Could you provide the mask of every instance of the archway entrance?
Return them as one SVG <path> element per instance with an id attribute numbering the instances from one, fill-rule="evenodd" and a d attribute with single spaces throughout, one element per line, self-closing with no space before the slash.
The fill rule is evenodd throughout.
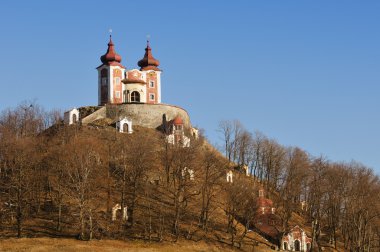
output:
<path id="1" fill-rule="evenodd" d="M 140 93 L 136 91 L 133 91 L 131 94 L 131 102 L 140 102 Z"/>
<path id="2" fill-rule="evenodd" d="M 299 240 L 295 240 L 294 243 L 295 251 L 300 251 L 300 241 Z"/>
<path id="3" fill-rule="evenodd" d="M 74 125 L 77 121 L 77 118 L 76 114 L 73 114 L 72 118 L 72 122 Z"/>
<path id="4" fill-rule="evenodd" d="M 128 133 L 129 131 L 129 125 L 126 123 L 124 123 L 123 126 L 123 132 Z"/>
<path id="5" fill-rule="evenodd" d="M 284 250 L 288 250 L 288 243 L 286 242 L 285 241 L 283 246 Z"/>

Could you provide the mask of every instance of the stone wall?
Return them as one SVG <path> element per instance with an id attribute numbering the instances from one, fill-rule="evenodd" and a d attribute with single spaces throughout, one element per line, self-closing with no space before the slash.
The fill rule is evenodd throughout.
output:
<path id="1" fill-rule="evenodd" d="M 81 118 L 82 123 L 87 124 L 99 119 L 102 119 L 106 117 L 106 107 L 101 107 L 101 108 L 92 113 L 87 116 L 83 118 Z M 80 109 L 81 111 L 81 108 Z"/>
<path id="2" fill-rule="evenodd" d="M 108 105 L 106 107 L 106 117 L 116 121 L 119 117 L 120 118 L 126 117 L 132 120 L 134 125 L 137 125 L 149 128 L 156 128 L 162 125 L 163 114 L 167 114 L 166 115 L 167 122 L 173 119 L 178 115 L 182 118 L 185 127 L 190 128 L 191 126 L 190 119 L 187 111 L 179 107 L 171 105 L 163 104 L 157 104 L 135 103 L 132 104 Z"/>

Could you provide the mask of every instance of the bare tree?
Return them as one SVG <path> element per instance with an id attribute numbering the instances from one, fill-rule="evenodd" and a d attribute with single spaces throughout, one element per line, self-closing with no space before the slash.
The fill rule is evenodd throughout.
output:
<path id="1" fill-rule="evenodd" d="M 245 131 L 241 123 L 237 120 L 231 121 L 226 121 L 226 120 L 220 122 L 218 131 L 221 132 L 224 143 L 224 151 L 227 159 L 231 162 L 236 162 L 238 158 L 239 152 L 238 144 L 241 137 L 242 132 Z"/>
<path id="2" fill-rule="evenodd" d="M 252 147 L 251 151 L 249 153 L 250 155 L 248 164 L 251 170 L 251 172 L 250 172 L 253 176 L 261 181 L 264 179 L 264 153 L 264 142 L 265 144 L 267 138 L 261 133 L 260 132 L 256 132 L 253 138 Z"/>
<path id="3" fill-rule="evenodd" d="M 225 175 L 225 171 L 228 166 L 227 162 L 223 162 L 218 154 L 213 150 L 205 150 L 202 156 L 203 160 L 199 174 L 200 178 L 199 181 L 201 189 L 201 199 L 202 197 L 201 211 L 199 219 L 201 227 L 207 232 L 210 214 L 216 206 L 214 202 L 220 192 L 221 180 Z"/>
<path id="4" fill-rule="evenodd" d="M 279 144 L 274 140 L 268 139 L 264 141 L 263 146 L 262 165 L 263 163 L 264 182 L 265 180 L 268 192 L 271 187 L 275 190 L 278 190 L 279 183 L 282 176 L 285 158 L 285 148 Z"/>
<path id="5" fill-rule="evenodd" d="M 298 210 L 300 206 L 300 199 L 302 192 L 302 185 L 307 182 L 308 172 L 310 165 L 310 161 L 308 156 L 305 152 L 298 148 L 288 148 L 286 151 L 286 159 L 284 164 L 285 168 L 283 175 L 283 183 L 280 190 L 279 211 L 276 212 L 281 216 L 282 222 L 282 227 L 285 232 L 289 231 L 289 221 L 292 215 L 292 213 Z"/>
<path id="6" fill-rule="evenodd" d="M 245 176 L 235 176 L 235 181 L 232 183 L 227 183 L 224 187 L 224 208 L 227 218 L 227 232 L 230 236 L 231 244 L 233 247 L 237 241 L 239 247 L 241 248 L 242 242 L 248 231 L 250 226 L 253 221 L 257 211 L 256 198 L 256 191 L 254 181 L 250 180 L 247 180 Z M 237 226 L 239 223 L 243 223 L 244 227 L 242 234 L 238 235 Z"/>
<path id="7" fill-rule="evenodd" d="M 134 212 L 140 198 L 144 196 L 146 184 L 150 181 L 148 175 L 151 170 L 156 167 L 155 161 L 157 158 L 153 148 L 155 145 L 149 137 L 143 136 L 136 138 L 125 136 L 126 138 L 121 137 L 119 140 L 121 141 L 119 147 L 120 154 L 118 158 L 118 165 L 121 171 L 120 174 L 122 190 L 121 197 L 121 207 L 123 210 L 126 205 L 129 211 L 128 221 L 131 227 L 134 225 Z M 124 144 L 127 140 L 129 143 L 127 146 Z"/>
<path id="8" fill-rule="evenodd" d="M 326 201 L 325 203 L 326 197 L 325 198 L 326 188 L 326 182 L 325 178 L 328 168 L 328 162 L 322 157 L 314 159 L 311 165 L 311 175 L 309 185 L 309 195 L 308 199 L 309 207 L 309 217 L 312 223 L 312 240 L 311 249 L 312 251 L 317 248 L 321 250 L 319 242 L 321 233 L 324 212 Z"/>
<path id="9" fill-rule="evenodd" d="M 37 146 L 36 136 L 44 129 L 42 122 L 43 118 L 42 108 L 34 104 L 22 104 L 13 110 L 9 109 L 2 112 L 0 116 L 0 132 L 1 138 L 0 156 L 2 160 L 2 178 L 1 185 L 3 189 L 7 194 L 9 210 L 13 211 L 12 205 L 16 207 L 17 236 L 21 238 L 23 223 L 28 209 L 33 201 L 31 196 L 34 188 L 38 198 L 37 188 L 33 186 L 36 185 L 35 175 L 37 170 L 35 168 L 38 163 L 39 157 L 35 150 Z"/>
<path id="10" fill-rule="evenodd" d="M 348 186 L 347 197 L 343 204 L 344 208 L 343 212 L 342 231 L 344 237 L 345 247 L 351 251 L 373 251 L 375 248 L 376 237 L 375 230 L 379 223 L 380 212 L 379 203 L 380 185 L 378 177 L 373 174 L 373 171 L 357 163 L 350 164 L 351 171 L 350 182 L 348 182 Z"/>
<path id="11" fill-rule="evenodd" d="M 79 220 L 80 224 L 80 232 L 79 239 L 92 239 L 93 233 L 93 211 L 97 206 L 96 201 L 99 182 L 97 179 L 102 172 L 101 168 L 104 164 L 102 158 L 104 155 L 104 151 L 101 144 L 94 139 L 86 138 L 88 139 L 82 139 L 77 137 L 67 144 L 65 148 L 68 154 L 66 159 L 68 164 L 65 171 L 65 194 L 74 202 L 75 202 L 78 209 Z"/>

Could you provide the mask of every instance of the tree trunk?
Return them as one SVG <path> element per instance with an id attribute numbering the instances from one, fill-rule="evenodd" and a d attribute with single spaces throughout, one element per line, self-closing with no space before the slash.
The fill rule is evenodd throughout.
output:
<path id="1" fill-rule="evenodd" d="M 62 203 L 61 199 L 59 199 L 58 208 L 58 214 L 57 227 L 57 231 L 61 231 L 61 220 L 62 216 L 61 218 L 62 214 Z M 59 198 L 61 197 L 60 195 Z"/>
<path id="2" fill-rule="evenodd" d="M 93 234 L 93 227 L 92 212 L 90 208 L 89 213 L 89 227 L 90 225 L 89 229 L 90 231 L 89 236 L 89 240 L 92 240 Z"/>
<path id="3" fill-rule="evenodd" d="M 124 209 L 124 208 L 126 204 L 125 194 L 126 186 L 126 167 L 124 166 L 123 176 L 122 180 L 122 184 L 121 201 L 121 210 L 123 213 Z M 120 228 L 122 229 L 124 221 L 125 220 L 122 220 Z"/>
<path id="4" fill-rule="evenodd" d="M 20 238 L 21 238 L 22 228 L 22 217 L 23 219 L 22 212 L 22 184 L 21 168 L 19 168 L 18 171 L 18 181 L 17 196 L 17 200 L 18 200 L 16 216 L 17 222 L 17 237 Z"/>
<path id="5" fill-rule="evenodd" d="M 80 217 L 79 215 L 80 219 L 81 226 L 80 239 L 83 240 L 84 240 L 85 234 L 85 223 L 84 219 L 83 206 L 80 206 Z"/>

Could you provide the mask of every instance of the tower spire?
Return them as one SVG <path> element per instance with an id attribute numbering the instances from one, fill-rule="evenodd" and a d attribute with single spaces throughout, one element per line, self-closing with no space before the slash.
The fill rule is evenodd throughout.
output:
<path id="1" fill-rule="evenodd" d="M 114 44 L 112 40 L 112 34 L 110 34 L 110 38 L 109 39 L 107 52 L 103 55 L 100 58 L 103 64 L 112 65 L 110 64 L 118 65 L 122 66 L 121 65 L 120 63 L 122 59 L 121 57 L 115 50 Z"/>
<path id="2" fill-rule="evenodd" d="M 158 68 L 159 64 L 159 60 L 155 59 L 152 54 L 151 50 L 149 37 L 147 35 L 147 45 L 145 49 L 145 53 L 143 59 L 142 58 L 139 62 L 138 60 L 138 66 L 140 66 L 140 71 L 149 70 L 162 71 Z"/>
<path id="3" fill-rule="evenodd" d="M 147 39 L 147 48 L 150 48 L 150 36 L 148 33 L 146 37 Z"/>

